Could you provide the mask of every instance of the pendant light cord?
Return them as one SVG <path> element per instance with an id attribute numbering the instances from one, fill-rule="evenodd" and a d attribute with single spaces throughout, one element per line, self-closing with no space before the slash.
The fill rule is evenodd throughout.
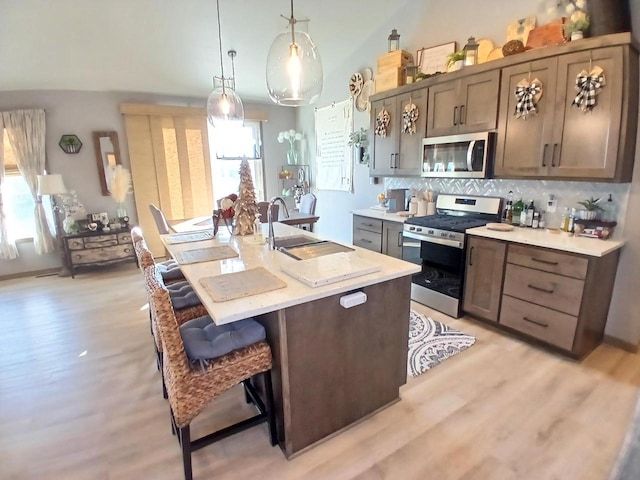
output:
<path id="1" fill-rule="evenodd" d="M 221 65 L 222 85 L 223 94 L 225 94 L 225 80 L 223 64 L 221 34 L 220 15 L 219 0 L 216 0 L 217 6 L 217 21 L 218 29 L 219 49 L 220 61 Z"/>
<path id="2" fill-rule="evenodd" d="M 296 22 L 294 17 L 293 6 L 293 0 L 291 0 L 290 5 L 291 3 L 291 14 L 289 22 L 290 22 L 291 28 L 292 44 L 295 44 L 295 39 L 294 26 Z"/>

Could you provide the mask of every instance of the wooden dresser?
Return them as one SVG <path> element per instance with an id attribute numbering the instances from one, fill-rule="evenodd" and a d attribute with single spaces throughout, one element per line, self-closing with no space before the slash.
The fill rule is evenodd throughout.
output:
<path id="1" fill-rule="evenodd" d="M 63 236 L 65 254 L 68 265 L 74 278 L 77 267 L 88 266 L 105 265 L 119 262 L 130 261 L 136 262 L 136 258 L 132 243 L 130 229 L 120 229 L 107 232 L 92 232 L 88 231 L 75 234 L 71 234 Z"/>

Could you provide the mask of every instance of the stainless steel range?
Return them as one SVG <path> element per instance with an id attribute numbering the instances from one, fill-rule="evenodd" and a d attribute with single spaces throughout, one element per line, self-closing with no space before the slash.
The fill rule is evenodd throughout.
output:
<path id="1" fill-rule="evenodd" d="M 485 197 L 461 195 L 440 194 L 437 198 L 436 207 L 437 215 L 410 218 L 406 220 L 403 229 L 403 259 L 421 265 L 422 271 L 412 276 L 411 299 L 456 318 L 460 316 L 461 303 L 463 288 L 466 248 L 466 229 L 482 226 L 490 222 L 500 222 L 502 207 L 502 199 L 498 197 Z"/>

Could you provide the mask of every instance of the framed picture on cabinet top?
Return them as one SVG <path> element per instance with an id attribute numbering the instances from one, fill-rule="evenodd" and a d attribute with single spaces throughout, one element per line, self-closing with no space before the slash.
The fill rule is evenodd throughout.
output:
<path id="1" fill-rule="evenodd" d="M 447 68 L 448 56 L 456 51 L 456 42 L 451 42 L 445 44 L 423 48 L 417 51 L 417 62 L 420 72 L 427 75 L 431 75 L 440 72 L 442 73 L 447 72 Z"/>

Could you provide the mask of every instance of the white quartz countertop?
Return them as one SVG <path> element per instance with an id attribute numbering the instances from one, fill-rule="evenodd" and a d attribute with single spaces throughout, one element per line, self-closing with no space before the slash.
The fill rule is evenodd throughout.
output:
<path id="1" fill-rule="evenodd" d="M 394 212 L 390 213 L 383 210 L 369 208 L 367 209 L 363 209 L 353 210 L 352 213 L 354 215 L 364 216 L 383 220 L 404 223 L 408 217 L 406 210 L 404 216 L 397 214 L 400 212 Z"/>
<path id="2" fill-rule="evenodd" d="M 515 227 L 514 230 L 506 232 L 491 230 L 486 227 L 479 227 L 465 230 L 467 234 L 477 236 L 512 242 L 564 251 L 579 254 L 600 257 L 622 247 L 625 242 L 611 239 L 606 240 L 584 237 L 577 237 L 568 235 L 564 232 L 556 233 L 552 233 L 544 229 L 535 229 Z"/>
<path id="3" fill-rule="evenodd" d="M 170 235 L 161 236 L 167 250 L 174 256 L 176 252 L 228 244 L 240 254 L 237 258 L 181 265 L 182 272 L 192 286 L 216 324 L 224 324 L 338 294 L 420 272 L 420 266 L 388 256 L 350 245 L 355 251 L 347 253 L 366 263 L 380 265 L 379 271 L 316 287 L 311 287 L 295 279 L 280 269 L 285 265 L 294 266 L 299 261 L 281 252 L 269 249 L 267 244 L 255 244 L 252 236 L 231 236 L 222 226 L 216 239 L 176 244 L 168 244 L 163 240 Z M 263 267 L 287 284 L 286 288 L 223 302 L 214 302 L 198 281 L 202 278 L 251 269 L 258 267 Z M 303 235 L 318 238 L 313 233 L 279 223 L 273 223 L 276 237 Z M 263 234 L 266 239 L 267 224 L 262 224 Z M 354 267 L 359 262 L 354 261 Z"/>

